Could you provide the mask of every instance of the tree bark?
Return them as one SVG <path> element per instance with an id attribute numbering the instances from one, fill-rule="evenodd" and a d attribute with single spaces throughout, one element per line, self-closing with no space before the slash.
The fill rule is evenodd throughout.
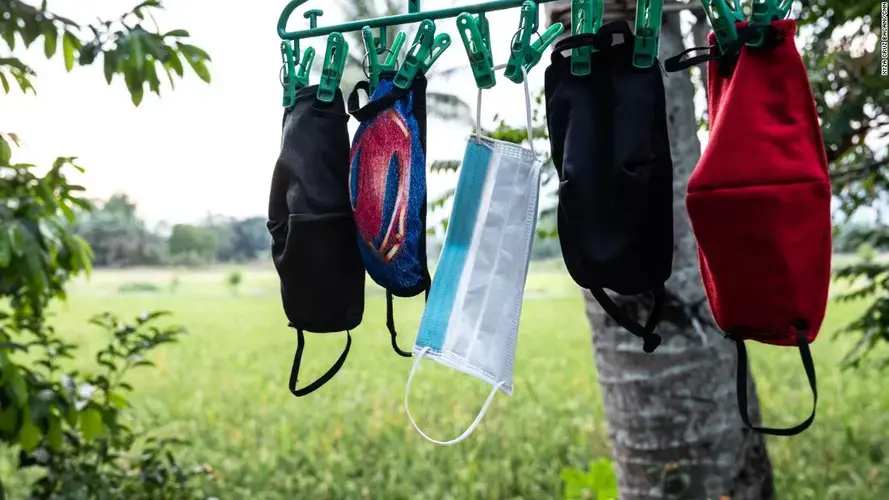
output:
<path id="1" fill-rule="evenodd" d="M 698 267 L 696 244 L 685 207 L 686 183 L 701 154 L 693 103 L 694 88 L 688 71 L 665 75 L 667 113 L 672 157 L 674 165 L 674 247 L 673 274 L 666 286 L 672 302 L 666 306 L 658 330 L 664 341 L 654 354 L 643 353 L 640 341 L 615 323 L 589 294 L 585 294 L 587 315 L 593 332 L 594 357 L 603 398 L 621 499 L 705 499 L 760 500 L 774 498 L 773 475 L 763 436 L 747 430 L 738 416 L 735 383 L 736 348 L 719 331 L 705 326 L 698 330 L 693 327 L 684 304 L 703 303 L 702 311 L 708 319 L 713 317 L 707 307 Z M 684 50 L 678 13 L 665 15 L 660 41 L 662 56 L 671 56 Z M 615 301 L 642 319 L 650 304 L 644 298 L 615 296 Z M 760 421 L 758 398 L 751 377 L 748 381 L 748 399 L 752 421 Z M 570 10 L 567 16 L 549 21 L 570 24 Z"/>

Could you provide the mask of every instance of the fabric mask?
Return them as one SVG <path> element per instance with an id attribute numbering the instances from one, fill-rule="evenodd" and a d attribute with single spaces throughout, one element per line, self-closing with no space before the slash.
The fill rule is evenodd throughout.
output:
<path id="1" fill-rule="evenodd" d="M 479 90 L 476 134 L 469 139 L 461 167 L 446 237 L 413 351 L 415 359 L 405 387 L 405 407 L 410 421 L 422 436 L 433 443 L 444 445 L 456 444 L 470 435 L 480 422 L 498 390 L 509 396 L 513 393 L 513 367 L 523 295 L 537 219 L 541 163 L 533 149 L 480 136 L 481 94 Z M 492 390 L 475 420 L 463 434 L 450 441 L 436 441 L 422 432 L 410 414 L 408 397 L 412 380 L 420 363 L 425 357 L 477 378 L 491 385 Z M 530 95 L 525 74 L 524 85 L 528 132 L 532 138 Z"/>
<path id="2" fill-rule="evenodd" d="M 394 73 L 383 73 L 367 105 L 359 109 L 359 90 L 367 91 L 370 85 L 365 81 L 359 83 L 349 96 L 349 112 L 361 122 L 352 143 L 348 186 L 357 229 L 359 248 L 368 273 L 374 281 L 387 290 L 387 327 L 391 335 L 393 350 L 407 358 L 411 355 L 397 346 L 393 310 L 393 296 L 412 297 L 429 290 L 430 282 L 426 252 L 426 81 L 424 74 L 417 74 L 408 90 L 403 90 L 393 84 Z"/>
<path id="3" fill-rule="evenodd" d="M 545 88 L 547 119 L 554 163 L 559 176 L 558 232 L 564 261 L 571 276 L 578 285 L 589 290 L 610 317 L 631 333 L 643 339 L 643 350 L 652 353 L 662 340 L 654 333 L 665 297 L 664 284 L 671 275 L 673 251 L 673 168 L 667 131 L 664 88 L 660 69 L 657 65 L 643 69 L 633 66 L 634 36 L 625 22 L 604 24 L 596 35 L 577 35 L 565 38 L 553 49 L 551 65 L 546 70 Z M 644 326 L 613 302 L 604 288 L 622 295 L 652 294 L 654 302 Z M 562 54 L 570 49 L 592 46 L 598 48 L 591 55 L 591 72 L 585 76 L 572 75 L 570 59 Z M 624 42 L 614 45 L 614 35 L 622 35 Z"/>
<path id="4" fill-rule="evenodd" d="M 739 40 L 753 39 L 757 30 L 765 29 L 766 43 L 760 48 L 738 45 L 734 51 L 680 61 L 684 53 L 672 59 L 671 69 L 680 69 L 693 61 L 708 60 L 710 140 L 688 183 L 687 208 L 696 239 L 703 283 L 716 323 L 737 346 L 737 397 L 742 420 L 749 427 L 761 433 L 786 436 L 800 433 L 814 422 L 818 388 L 809 344 L 815 340 L 825 316 L 831 273 L 831 190 L 827 160 L 814 99 L 805 68 L 794 42 L 796 26 L 793 20 L 779 20 L 766 27 L 737 23 Z M 747 358 L 744 339 L 775 345 L 798 347 L 814 400 L 811 415 L 799 425 L 784 429 L 753 427 L 747 411 Z"/>
<path id="5" fill-rule="evenodd" d="M 290 390 L 296 397 L 309 394 L 331 379 L 344 363 L 351 344 L 350 330 L 361 324 L 364 309 L 365 269 L 354 238 L 355 228 L 348 192 L 349 144 L 347 125 L 350 116 L 345 113 L 342 93 L 338 91 L 332 103 L 325 103 L 316 99 L 317 86 L 308 86 L 297 92 L 294 106 L 284 113 L 281 149 L 274 169 L 270 194 L 267 227 L 272 237 L 272 256 L 280 281 L 283 307 L 290 326 L 297 330 L 298 342 L 289 383 Z M 301 389 L 295 389 L 305 342 L 303 330 L 317 333 L 346 332 L 346 347 L 337 362 L 319 379 Z"/>

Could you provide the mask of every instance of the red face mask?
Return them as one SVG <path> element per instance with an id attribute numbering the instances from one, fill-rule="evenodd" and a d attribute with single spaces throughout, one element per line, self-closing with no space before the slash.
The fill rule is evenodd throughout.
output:
<path id="1" fill-rule="evenodd" d="M 739 54 L 708 62 L 710 141 L 688 184 L 687 207 L 698 245 L 700 266 L 707 297 L 717 324 L 738 346 L 738 397 L 743 421 L 751 427 L 746 408 L 746 353 L 743 340 L 748 339 L 779 346 L 798 346 L 817 403 L 815 376 L 808 345 L 816 338 L 824 317 L 830 278 L 831 238 L 831 191 L 826 156 L 815 106 L 805 68 L 793 41 L 796 26 L 793 20 L 780 20 L 767 27 L 767 43 L 760 48 L 743 46 Z M 762 433 L 792 435 L 803 431 L 814 421 L 814 408 L 810 418 L 792 429 L 755 428 Z M 748 24 L 738 23 L 739 32 Z"/>

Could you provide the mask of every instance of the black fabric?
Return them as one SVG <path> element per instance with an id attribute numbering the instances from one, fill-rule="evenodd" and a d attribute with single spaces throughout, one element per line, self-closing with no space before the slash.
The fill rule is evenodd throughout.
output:
<path id="1" fill-rule="evenodd" d="M 737 398 L 739 410 L 742 420 L 747 427 L 759 433 L 781 436 L 791 436 L 799 434 L 811 426 L 815 419 L 818 395 L 815 369 L 808 342 L 808 332 L 804 329 L 797 329 L 797 343 L 807 379 L 813 396 L 813 406 L 812 411 L 808 418 L 799 424 L 789 428 L 776 428 L 756 427 L 751 423 L 748 412 L 747 391 L 747 379 L 748 359 L 743 338 L 739 336 L 728 336 L 735 342 L 737 350 Z"/>
<path id="2" fill-rule="evenodd" d="M 558 220 L 560 242 L 567 269 L 577 284 L 590 290 L 609 315 L 630 332 L 644 339 L 646 352 L 652 352 L 662 340 L 654 332 L 663 302 L 663 285 L 671 274 L 673 246 L 672 191 L 673 178 L 666 117 L 663 82 L 660 67 L 637 68 L 632 65 L 633 35 L 625 22 L 614 22 L 603 26 L 597 34 L 570 36 L 554 47 L 551 64 L 546 71 L 545 86 L 547 121 L 554 162 L 560 178 Z M 610 300 L 604 288 L 622 295 L 653 294 L 654 304 L 645 325 L 641 325 Z M 591 54 L 592 70 L 588 76 L 576 76 L 571 73 L 570 59 L 562 53 L 583 46 L 594 46 L 599 50 Z"/>
<path id="3" fill-rule="evenodd" d="M 329 104 L 316 100 L 317 85 L 301 89 L 297 94 L 294 106 L 284 112 L 281 150 L 273 172 L 270 194 L 267 226 L 272 238 L 272 257 L 280 280 L 283 309 L 291 327 L 297 329 L 302 347 L 302 331 L 325 333 L 347 331 L 355 328 L 361 323 L 364 307 L 365 269 L 359 253 L 348 191 L 349 153 L 350 147 L 347 126 L 349 116 L 345 111 L 342 94 L 338 91 L 333 102 Z"/>

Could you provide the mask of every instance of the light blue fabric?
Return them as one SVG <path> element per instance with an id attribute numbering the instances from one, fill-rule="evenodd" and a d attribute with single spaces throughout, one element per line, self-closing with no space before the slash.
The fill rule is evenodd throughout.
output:
<path id="1" fill-rule="evenodd" d="M 459 284 L 459 278 L 466 264 L 466 257 L 471 244 L 483 190 L 492 152 L 490 148 L 470 140 L 467 145 L 455 194 L 452 210 L 441 257 L 435 271 L 430 292 L 415 344 L 417 348 L 427 347 L 434 351 L 441 352 Z"/>

